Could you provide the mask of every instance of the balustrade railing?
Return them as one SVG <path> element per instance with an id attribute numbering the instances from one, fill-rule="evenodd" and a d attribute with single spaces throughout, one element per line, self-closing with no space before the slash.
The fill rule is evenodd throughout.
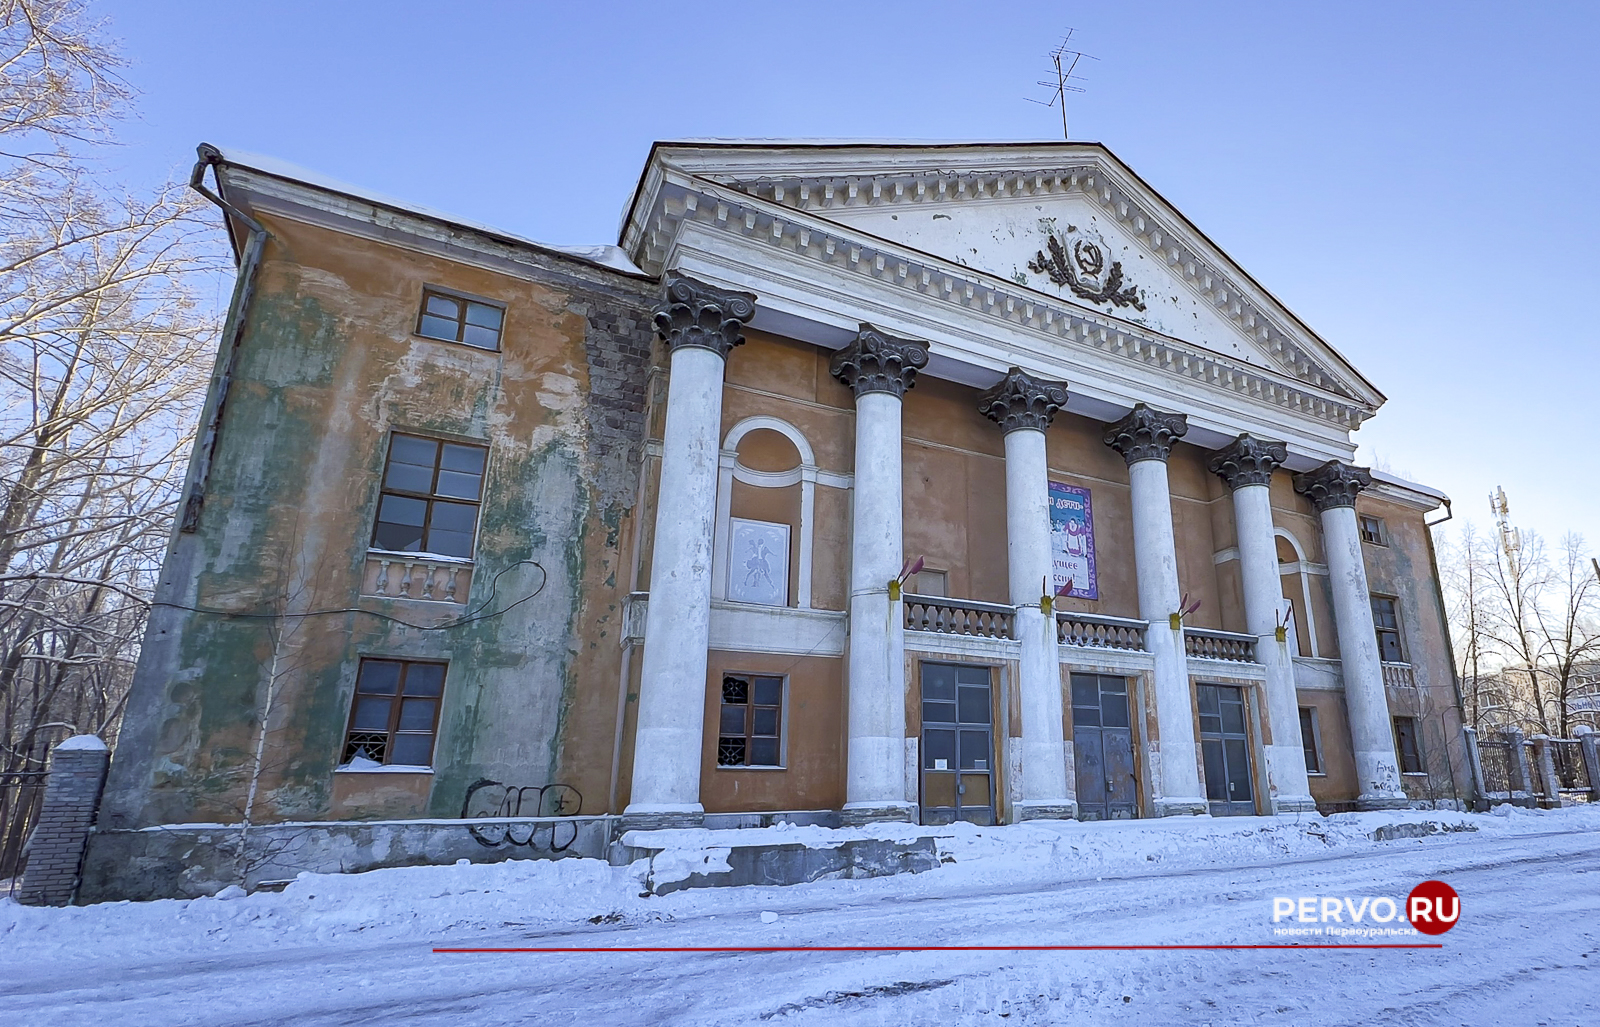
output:
<path id="1" fill-rule="evenodd" d="M 1382 667 L 1382 675 L 1385 684 L 1389 686 L 1411 688 L 1415 687 L 1415 680 L 1412 667 L 1409 663 L 1397 662 L 1383 662 Z"/>
<path id="2" fill-rule="evenodd" d="M 1056 612 L 1058 642 L 1064 645 L 1137 651 L 1146 651 L 1146 633 L 1149 623 L 1145 621 L 1089 614 Z"/>
<path id="3" fill-rule="evenodd" d="M 450 603 L 464 605 L 467 601 L 473 570 L 471 562 L 433 556 L 372 550 L 368 555 L 363 578 L 363 594 L 377 597 Z"/>
<path id="4" fill-rule="evenodd" d="M 1015 638 L 1015 610 L 1011 606 L 943 597 L 908 594 L 902 596 L 905 629 L 910 630 L 1010 640 Z"/>
<path id="5" fill-rule="evenodd" d="M 1207 629 L 1185 627 L 1183 631 L 1186 656 L 1194 658 L 1249 663 L 1256 662 L 1256 637 L 1251 635 Z"/>

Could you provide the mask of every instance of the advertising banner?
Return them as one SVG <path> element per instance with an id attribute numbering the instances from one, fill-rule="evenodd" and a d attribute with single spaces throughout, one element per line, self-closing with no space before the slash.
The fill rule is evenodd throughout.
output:
<path id="1" fill-rule="evenodd" d="M 1052 592 L 1057 594 L 1070 579 L 1073 587 L 1065 594 L 1072 597 L 1098 600 L 1095 562 L 1095 548 L 1090 489 L 1052 481 L 1049 485 L 1053 566 Z"/>

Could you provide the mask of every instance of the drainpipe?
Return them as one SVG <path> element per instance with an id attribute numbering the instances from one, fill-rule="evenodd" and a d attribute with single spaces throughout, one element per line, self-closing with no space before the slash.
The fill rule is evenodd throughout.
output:
<path id="1" fill-rule="evenodd" d="M 1456 664 L 1449 618 L 1443 594 L 1432 531 L 1424 532 L 1433 578 L 1433 591 L 1448 659 L 1453 693 L 1460 722 L 1465 725 L 1464 697 Z M 1454 762 L 1450 757 L 1449 732 L 1443 732 L 1445 739 L 1446 765 L 1451 777 L 1451 788 L 1459 800 L 1461 790 L 1455 774 Z M 1442 500 L 1447 515 L 1435 521 L 1424 520 L 1424 525 L 1431 529 L 1443 524 L 1453 518 L 1453 510 L 1449 498 Z M 1470 775 L 1468 804 L 1475 804 L 1479 798 L 1471 784 Z M 1427 718 L 1421 718 L 1424 724 Z"/>
<path id="2" fill-rule="evenodd" d="M 223 411 L 236 367 L 249 305 L 253 295 L 256 275 L 268 233 L 260 223 L 204 184 L 205 171 L 224 162 L 221 152 L 207 143 L 197 147 L 198 159 L 191 174 L 190 187 L 224 212 L 226 228 L 228 218 L 235 218 L 246 227 L 248 234 L 242 250 L 234 243 L 238 269 L 235 285 L 224 326 L 217 373 L 212 390 L 214 395 L 192 460 L 179 531 L 186 533 L 196 532 L 219 433 Z"/>

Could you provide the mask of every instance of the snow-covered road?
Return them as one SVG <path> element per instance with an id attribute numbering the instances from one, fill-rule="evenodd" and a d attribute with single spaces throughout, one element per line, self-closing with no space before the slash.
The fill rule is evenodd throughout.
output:
<path id="1" fill-rule="evenodd" d="M 1199 846 L 1174 846 L 1171 824 L 970 832 L 951 840 L 956 864 L 918 876 L 773 889 L 719 889 L 642 900 L 616 869 L 566 860 L 566 868 L 460 867 L 301 880 L 287 894 L 48 911 L 0 905 L 0 1023 L 37 1025 L 179 1025 L 798 1024 L 1590 1024 L 1600 1006 L 1600 810 L 1466 818 L 1481 830 L 1382 843 L 1319 838 L 1321 817 L 1306 830 L 1226 824 Z M 431 946 L 736 946 L 1283 943 L 1272 931 L 1273 896 L 1405 896 L 1418 881 L 1448 881 L 1463 898 L 1462 918 L 1437 950 L 590 954 L 434 954 Z"/>

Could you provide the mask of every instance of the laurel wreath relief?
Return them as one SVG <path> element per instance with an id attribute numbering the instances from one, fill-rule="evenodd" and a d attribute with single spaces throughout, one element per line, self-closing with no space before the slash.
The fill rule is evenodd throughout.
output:
<path id="1" fill-rule="evenodd" d="M 1147 309 L 1134 285 L 1122 289 L 1123 271 L 1120 261 L 1112 262 L 1103 287 L 1097 291 L 1086 286 L 1080 280 L 1061 240 L 1053 234 L 1047 237 L 1049 257 L 1041 249 L 1028 265 L 1030 271 L 1047 275 L 1053 283 L 1070 288 L 1075 295 L 1093 302 L 1108 302 L 1118 306 L 1130 306 L 1139 311 Z M 1097 244 L 1080 242 L 1078 259 L 1082 260 L 1088 273 L 1096 273 L 1103 264 L 1103 257 Z"/>

